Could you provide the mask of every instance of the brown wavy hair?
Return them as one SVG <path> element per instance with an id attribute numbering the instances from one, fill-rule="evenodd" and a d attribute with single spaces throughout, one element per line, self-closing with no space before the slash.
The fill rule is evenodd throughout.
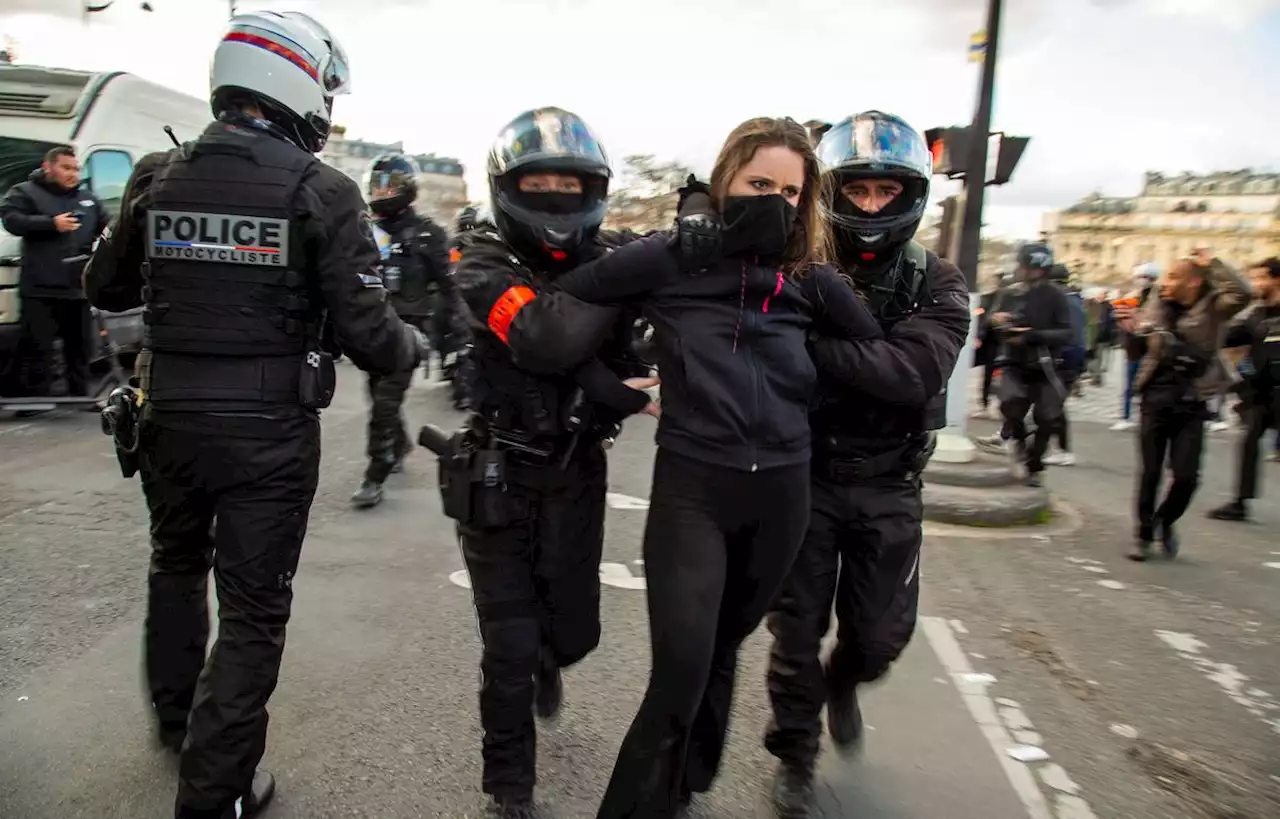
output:
<path id="1" fill-rule="evenodd" d="M 784 253 L 783 264 L 788 275 L 802 276 L 811 268 L 832 258 L 829 235 L 821 207 L 828 185 L 806 129 L 791 118 L 758 117 L 743 122 L 729 134 L 717 158 L 710 180 L 712 199 L 721 212 L 730 183 L 743 166 L 749 163 L 759 148 L 781 146 L 800 154 L 804 163 L 804 184 L 798 204 L 798 224 Z"/>

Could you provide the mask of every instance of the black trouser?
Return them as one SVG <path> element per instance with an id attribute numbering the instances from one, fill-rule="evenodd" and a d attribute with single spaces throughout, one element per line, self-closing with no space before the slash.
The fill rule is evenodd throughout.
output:
<path id="1" fill-rule="evenodd" d="M 518 797 L 531 795 L 536 780 L 536 733 L 533 716 L 534 678 L 544 651 L 563 669 L 581 660 L 598 645 L 601 631 L 599 565 L 602 557 L 607 468 L 604 452 L 598 445 L 582 445 L 563 471 L 555 464 L 539 468 L 508 465 L 507 483 L 511 501 L 526 512 L 522 520 L 504 529 L 483 529 L 466 525 L 458 526 L 463 555 L 470 577 L 483 645 L 479 699 L 483 741 L 483 791 L 494 796 Z"/>
<path id="2" fill-rule="evenodd" d="M 1059 447 L 1064 452 L 1070 452 L 1069 429 L 1069 420 L 1065 402 L 1064 401 L 1055 429 Z M 1075 371 L 1067 371 L 1060 374 L 1064 392 L 1067 396 L 1071 394 L 1082 373 Z"/>
<path id="3" fill-rule="evenodd" d="M 745 473 L 681 456 L 661 446 L 657 451 L 643 548 L 651 635 L 652 667 L 645 697 L 623 742 L 597 818 L 674 817 L 681 795 L 709 790 L 719 767 L 728 728 L 738 649 L 763 618 L 791 566 L 803 540 L 810 510 L 809 463 Z"/>
<path id="4" fill-rule="evenodd" d="M 981 392 L 981 405 L 984 410 L 989 407 L 990 400 L 993 384 L 994 375 L 998 367 L 995 361 L 989 359 L 982 365 L 983 369 L 983 378 Z"/>
<path id="5" fill-rule="evenodd" d="M 1237 484 L 1237 499 L 1242 501 L 1257 498 L 1259 466 L 1263 438 L 1268 430 L 1277 426 L 1277 403 L 1268 396 L 1263 398 L 1264 404 L 1251 404 L 1244 409 L 1243 416 L 1245 427 L 1238 463 Z"/>
<path id="6" fill-rule="evenodd" d="M 1055 382 L 1042 372 L 1005 365 L 1001 372 L 1000 397 L 1002 414 L 1008 429 L 1021 450 L 1026 452 L 1026 463 L 1029 473 L 1037 473 L 1044 470 L 1043 458 L 1061 416 L 1065 397 L 1061 384 Z M 1025 420 L 1030 409 L 1036 427 L 1030 448 L 1025 444 L 1028 436 Z"/>
<path id="7" fill-rule="evenodd" d="M 183 418 L 153 413 L 142 429 L 141 478 L 151 517 L 152 550 L 145 646 L 146 674 L 157 718 L 165 728 L 188 730 L 181 757 L 176 812 L 178 819 L 224 819 L 235 799 L 247 793 L 265 748 L 268 720 L 266 704 L 276 686 L 292 599 L 292 585 L 318 479 L 321 432 L 316 418 L 300 417 L 274 423 L 251 419 L 216 418 L 214 422 L 185 428 Z M 206 581 L 213 567 L 219 606 L 218 637 L 207 659 L 205 652 L 210 628 Z"/>
<path id="8" fill-rule="evenodd" d="M 410 369 L 388 375 L 369 374 L 367 379 L 368 391 L 371 401 L 368 428 L 367 452 L 369 463 L 365 473 L 365 479 L 378 484 L 385 482 L 395 464 L 408 453 L 411 447 L 402 412 L 404 396 L 412 380 L 414 369 Z"/>
<path id="9" fill-rule="evenodd" d="M 1173 524 L 1184 514 L 1197 488 L 1204 440 L 1204 424 L 1209 412 L 1203 402 L 1152 405 L 1144 401 L 1140 409 L 1139 451 L 1141 462 L 1137 501 L 1138 537 L 1142 540 L 1152 540 L 1156 526 Z M 1173 480 L 1164 499 L 1157 508 L 1156 499 L 1166 466 L 1166 458 Z"/>
<path id="10" fill-rule="evenodd" d="M 63 362 L 65 367 L 68 396 L 87 396 L 91 345 L 93 341 L 93 323 L 89 303 L 85 299 L 26 297 L 22 302 L 23 340 L 28 351 L 26 384 L 30 395 L 43 396 L 51 394 L 56 377 L 54 341 L 61 337 Z"/>
<path id="11" fill-rule="evenodd" d="M 827 634 L 834 602 L 838 626 L 837 643 L 829 658 L 830 679 L 840 686 L 852 686 L 877 680 L 884 675 L 906 647 L 915 629 L 919 591 L 919 568 L 923 514 L 920 479 L 900 476 L 873 479 L 853 485 L 838 484 L 815 475 L 812 483 L 813 503 L 809 528 L 798 558 L 767 620 L 773 640 L 767 682 L 774 717 L 765 737 L 765 747 L 789 767 L 811 771 L 818 755 L 821 713 L 828 691 L 819 656 L 823 637 Z"/>

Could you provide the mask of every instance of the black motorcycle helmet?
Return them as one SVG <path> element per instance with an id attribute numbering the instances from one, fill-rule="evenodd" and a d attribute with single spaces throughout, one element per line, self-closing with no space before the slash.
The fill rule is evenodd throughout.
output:
<path id="1" fill-rule="evenodd" d="M 380 217 L 389 217 L 399 213 L 411 206 L 416 199 L 418 190 L 417 183 L 418 169 L 414 161 L 399 152 L 379 155 L 374 161 L 369 172 L 367 189 L 371 210 Z"/>
<path id="2" fill-rule="evenodd" d="M 1017 262 L 1019 269 L 1036 278 L 1040 278 L 1052 274 L 1055 264 L 1052 250 L 1046 243 L 1037 241 L 1026 243 L 1020 246 L 1017 253 Z"/>
<path id="3" fill-rule="evenodd" d="M 605 215 L 609 181 L 611 174 L 607 155 L 588 125 L 579 116 L 559 108 L 539 108 L 520 114 L 501 131 L 490 152 L 487 167 L 494 220 L 499 233 L 517 254 L 534 263 L 551 264 L 561 268 L 573 266 L 598 232 Z M 522 178 L 546 173 L 574 176 L 582 183 L 580 192 L 522 189 Z"/>
<path id="4" fill-rule="evenodd" d="M 831 198 L 825 205 L 840 257 L 855 256 L 865 263 L 892 254 L 912 239 L 925 213 L 932 176 L 932 158 L 924 138 L 899 116 L 873 110 L 848 117 L 831 127 L 823 136 L 817 148 L 817 154 L 832 185 Z M 903 191 L 883 209 L 875 213 L 864 212 L 852 203 L 842 190 L 844 186 L 860 179 L 892 179 L 903 185 Z"/>
<path id="5" fill-rule="evenodd" d="M 1060 284 L 1067 285 L 1070 281 L 1071 275 L 1067 265 L 1056 263 L 1050 267 L 1048 276 L 1049 280 Z"/>

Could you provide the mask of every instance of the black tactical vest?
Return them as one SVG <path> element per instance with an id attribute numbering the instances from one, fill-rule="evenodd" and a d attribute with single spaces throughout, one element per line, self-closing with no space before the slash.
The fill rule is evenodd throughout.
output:
<path id="1" fill-rule="evenodd" d="M 297 401 L 300 363 L 318 334 L 321 302 L 301 270 L 305 262 L 301 228 L 293 217 L 295 195 L 315 157 L 273 136 L 225 123 L 215 123 L 195 142 L 183 148 L 156 176 L 147 200 L 146 221 L 147 268 L 144 293 L 148 348 L 152 351 L 149 398 L 155 403 L 182 402 L 288 403 Z"/>
<path id="2" fill-rule="evenodd" d="M 414 216 L 407 219 L 381 220 L 377 223 L 378 228 L 388 234 L 389 246 L 380 264 L 380 271 L 385 289 L 396 313 L 402 317 L 421 318 L 432 314 L 431 293 L 427 267 L 418 244 L 424 241 L 425 223 L 419 218 Z"/>

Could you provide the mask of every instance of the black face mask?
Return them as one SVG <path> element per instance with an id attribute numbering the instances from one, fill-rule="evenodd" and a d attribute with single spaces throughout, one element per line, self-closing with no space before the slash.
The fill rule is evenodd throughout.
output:
<path id="1" fill-rule="evenodd" d="M 729 196 L 725 198 L 723 210 L 724 231 L 723 242 L 724 252 L 728 255 L 750 252 L 769 257 L 777 258 L 782 256 L 796 227 L 799 210 L 779 194 L 771 194 L 760 196 Z"/>
<path id="2" fill-rule="evenodd" d="M 532 210 L 553 215 L 569 215 L 577 213 L 583 210 L 586 204 L 586 200 L 583 194 L 545 193 L 532 193 L 522 192 L 515 198 L 519 204 Z"/>

